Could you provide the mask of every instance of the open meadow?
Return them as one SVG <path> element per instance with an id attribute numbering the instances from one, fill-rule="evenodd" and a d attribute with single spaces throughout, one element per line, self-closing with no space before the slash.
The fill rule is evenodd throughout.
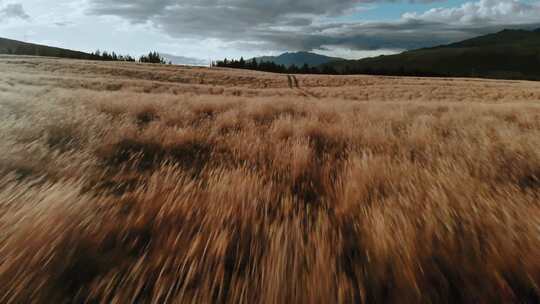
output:
<path id="1" fill-rule="evenodd" d="M 240 70 L 0 56 L 0 303 L 538 303 L 540 299 L 540 82 L 360 76 L 284 75 Z"/>

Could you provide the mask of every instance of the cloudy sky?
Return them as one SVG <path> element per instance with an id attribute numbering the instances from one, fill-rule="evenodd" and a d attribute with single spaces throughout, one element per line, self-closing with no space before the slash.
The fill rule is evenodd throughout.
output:
<path id="1" fill-rule="evenodd" d="M 507 28 L 540 28 L 540 0 L 481 0 L 477 1 L 457 0 L 57 0 L 53 1 L 37 0 L 0 0 L 0 37 L 20 40 L 86 51 L 102 49 L 135 55 L 154 50 L 166 53 L 209 60 L 217 58 L 276 54 L 285 51 L 303 50 L 350 58 L 356 58 L 451 42 Z"/>

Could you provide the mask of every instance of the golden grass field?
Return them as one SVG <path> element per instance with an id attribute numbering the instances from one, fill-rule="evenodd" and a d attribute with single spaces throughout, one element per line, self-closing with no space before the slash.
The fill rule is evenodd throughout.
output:
<path id="1" fill-rule="evenodd" d="M 540 84 L 535 82 L 354 76 L 296 76 L 298 87 L 289 85 L 288 76 L 235 70 L 0 56 L 0 303 L 539 303 L 540 287 Z"/>

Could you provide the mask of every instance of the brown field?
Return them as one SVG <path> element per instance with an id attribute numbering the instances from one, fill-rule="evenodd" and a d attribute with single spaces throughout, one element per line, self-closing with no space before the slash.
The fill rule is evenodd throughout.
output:
<path id="1" fill-rule="evenodd" d="M 540 297 L 540 84 L 533 82 L 352 76 L 297 76 L 298 88 L 287 76 L 235 70 L 76 61 L 0 56 L 0 303 L 538 303 Z"/>

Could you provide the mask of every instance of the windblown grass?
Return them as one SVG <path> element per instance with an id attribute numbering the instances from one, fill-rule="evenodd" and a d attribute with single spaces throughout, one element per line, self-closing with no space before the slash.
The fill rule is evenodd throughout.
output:
<path id="1" fill-rule="evenodd" d="M 90 64 L 61 61 L 63 79 L 54 79 L 48 60 L 6 58 L 0 60 L 0 114 L 0 303 L 69 303 L 73 302 L 130 303 L 474 303 L 539 302 L 540 288 L 540 110 L 537 83 L 447 80 L 458 84 L 454 92 L 485 90 L 497 100 L 464 94 L 462 103 L 452 99 L 451 89 L 420 91 L 421 86 L 439 87 L 441 80 L 398 78 L 299 76 L 300 84 L 313 95 L 287 89 L 287 77 L 260 73 L 196 69 L 196 74 L 215 78 L 212 84 L 192 83 L 176 92 L 162 88 L 179 84 L 153 80 L 161 71 L 146 65 L 98 64 L 84 77 L 74 75 Z M 145 94 L 126 84 L 113 91 L 84 85 L 97 81 L 89 75 L 101 76 L 114 75 L 111 81 L 127 84 L 137 80 L 150 89 Z M 420 98 L 402 98 L 392 89 L 401 85 L 423 94 Z M 234 77 L 253 78 L 258 85 L 234 85 Z M 138 69 L 134 77 L 115 70 Z M 193 73 L 189 69 L 169 68 L 180 73 Z M 22 74 L 29 69 L 36 71 L 34 76 Z M 515 103 L 507 99 L 521 95 Z"/>

